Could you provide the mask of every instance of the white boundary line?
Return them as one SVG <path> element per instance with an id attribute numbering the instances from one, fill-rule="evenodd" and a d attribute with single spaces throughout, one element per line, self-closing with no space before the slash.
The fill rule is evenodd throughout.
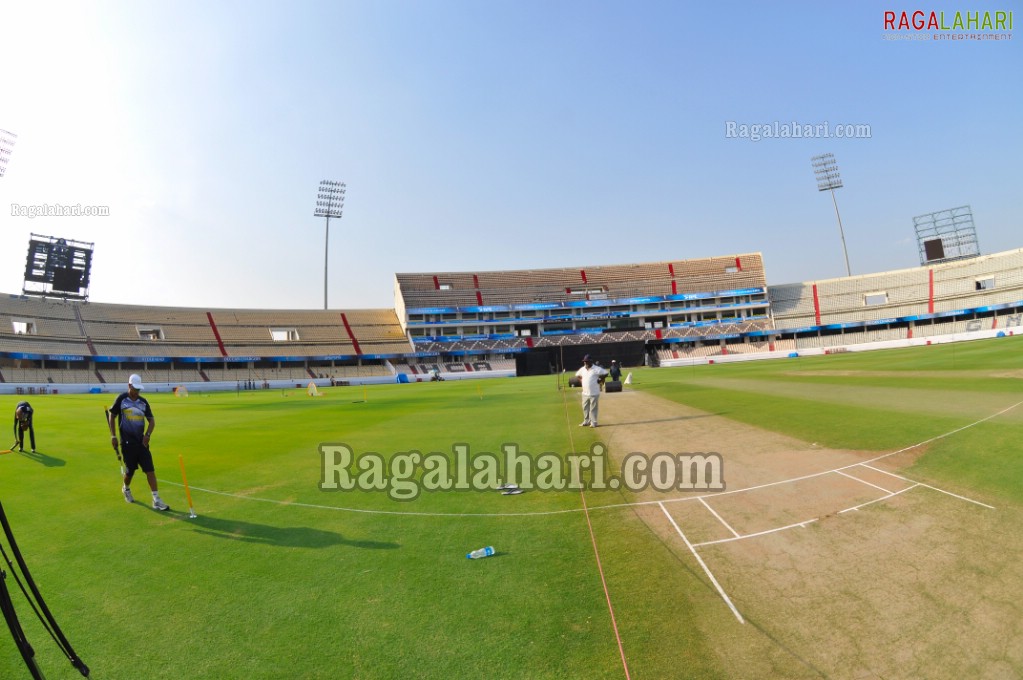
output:
<path id="1" fill-rule="evenodd" d="M 974 422 L 940 435 L 931 438 L 917 444 L 864 461 L 860 464 L 870 463 L 913 449 L 950 436 L 980 424 L 1010 411 L 1023 404 L 1022 400 L 1000 411 Z"/>
<path id="2" fill-rule="evenodd" d="M 589 511 L 638 507 L 665 503 L 686 502 L 747 492 L 813 478 L 861 466 L 890 475 L 911 483 L 916 483 L 931 489 L 991 509 L 995 507 L 873 467 L 869 464 L 888 457 L 911 450 L 952 435 L 977 425 L 1015 409 L 1023 403 L 1021 401 L 982 419 L 907 447 L 866 460 L 837 468 L 801 476 L 753 486 L 690 497 L 667 499 L 660 501 L 646 501 L 590 506 Z M 239 499 L 314 509 L 370 514 L 460 518 L 483 517 L 519 517 L 536 516 L 540 517 L 583 512 L 582 507 L 550 511 L 507 513 L 443 513 L 379 510 L 283 501 L 236 494 L 193 486 L 191 490 Z M 160 479 L 159 483 L 181 487 L 181 483 Z"/>
<path id="3" fill-rule="evenodd" d="M 662 503 L 658 503 L 662 511 L 703 569 L 720 595 L 739 622 L 744 624 L 745 622 L 742 616 L 723 589 L 706 564 L 686 537 L 678 525 Z"/>
<path id="4" fill-rule="evenodd" d="M 718 519 L 720 523 L 724 525 L 735 537 L 739 537 L 740 535 L 737 531 L 722 518 L 702 497 L 699 500 L 704 506 L 709 511 Z M 663 504 L 662 507 L 663 510 Z"/>

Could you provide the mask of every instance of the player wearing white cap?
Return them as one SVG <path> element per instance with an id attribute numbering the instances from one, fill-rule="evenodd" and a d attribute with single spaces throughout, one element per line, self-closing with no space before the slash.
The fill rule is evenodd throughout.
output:
<path id="1" fill-rule="evenodd" d="M 134 499 L 129 486 L 136 470 L 140 467 L 145 474 L 152 493 L 152 508 L 164 512 L 170 508 L 159 496 L 155 468 L 149 446 L 152 433 L 155 428 L 155 420 L 149 403 L 140 393 L 144 388 L 140 376 L 132 373 L 128 382 L 128 391 L 118 396 L 108 414 L 108 422 L 114 450 L 118 451 L 118 437 L 115 431 L 115 416 L 119 422 L 121 453 L 126 470 L 123 480 L 122 492 L 127 503 L 133 503 Z"/>

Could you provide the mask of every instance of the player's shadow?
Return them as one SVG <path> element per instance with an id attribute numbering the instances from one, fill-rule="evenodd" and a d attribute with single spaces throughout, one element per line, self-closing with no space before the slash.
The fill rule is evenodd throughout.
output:
<path id="1" fill-rule="evenodd" d="M 366 540 L 350 539 L 339 533 L 306 527 L 280 527 L 237 520 L 201 516 L 184 520 L 197 527 L 196 531 L 202 534 L 239 541 L 285 547 L 324 548 L 334 546 L 347 546 L 364 549 L 396 549 L 401 546 L 396 543 Z"/>
<path id="2" fill-rule="evenodd" d="M 61 467 L 66 465 L 66 463 L 63 459 L 57 458 L 36 452 L 22 451 L 18 451 L 19 455 L 41 464 L 47 467 Z"/>
<path id="3" fill-rule="evenodd" d="M 711 417 L 728 415 L 729 411 L 703 414 L 669 417 L 656 419 L 644 420 L 630 421 L 618 423 L 606 423 L 600 427 L 626 426 L 645 424 L 650 424 L 690 420 Z"/>

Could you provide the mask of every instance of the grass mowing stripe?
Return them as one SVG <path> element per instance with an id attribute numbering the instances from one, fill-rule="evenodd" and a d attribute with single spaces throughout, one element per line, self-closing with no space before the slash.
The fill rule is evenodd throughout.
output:
<path id="1" fill-rule="evenodd" d="M 324 397 L 310 400 L 302 390 L 233 394 L 151 395 L 158 424 L 152 448 L 165 478 L 175 456 L 187 452 L 189 481 L 206 488 L 235 489 L 248 498 L 273 495 L 285 502 L 444 513 L 558 512 L 521 521 L 511 517 L 460 517 L 434 522 L 415 517 L 361 513 L 288 512 L 285 505 L 207 494 L 197 520 L 125 504 L 112 474 L 109 435 L 95 419 L 95 410 L 112 402 L 112 395 L 38 395 L 40 456 L 0 455 L 0 495 L 33 575 L 65 634 L 97 677 L 204 678 L 446 677 L 503 671 L 536 678 L 621 678 L 623 665 L 608 652 L 605 604 L 593 595 L 597 580 L 579 526 L 561 511 L 581 512 L 574 494 L 425 493 L 409 504 L 368 492 L 329 497 L 316 487 L 320 477 L 317 443 L 344 440 L 360 451 L 450 450 L 451 442 L 466 441 L 477 451 L 496 450 L 512 441 L 531 452 L 569 452 L 560 395 L 549 378 L 488 381 L 481 400 L 474 384 L 382 385 L 368 391 L 369 402 L 350 388 L 327 389 Z M 890 451 L 973 422 L 969 414 L 908 415 L 865 404 L 824 403 L 712 386 L 707 376 L 791 383 L 793 373 L 836 369 L 853 373 L 843 389 L 890 389 L 899 370 L 923 393 L 942 389 L 946 400 L 969 404 L 984 373 L 1002 397 L 1023 392 L 1023 380 L 994 374 L 1020 372 L 1019 339 L 963 345 L 956 354 L 943 347 L 730 366 L 635 370 L 635 387 L 810 441 L 852 449 Z M 813 674 L 815 666 L 841 673 L 795 637 L 778 637 L 780 622 L 767 622 L 747 600 L 736 600 L 752 623 L 741 630 L 678 541 L 665 542 L 640 519 L 641 508 L 594 506 L 607 496 L 585 496 L 631 672 L 635 677 L 737 677 L 749 666 L 784 676 Z M 966 496 L 995 492 L 1001 514 L 1018 512 L 1023 498 L 1023 465 L 1018 454 L 1023 418 L 1013 411 L 931 444 L 907 475 Z M 38 625 L 22 617 L 47 678 L 76 678 Z M 0 678 L 23 676 L 11 642 L 0 641 Z M 465 561 L 465 551 L 491 543 L 502 553 L 487 560 Z M 722 573 L 731 590 L 742 585 L 742 573 Z M 912 371 L 947 372 L 952 379 L 912 375 Z M 164 492 L 181 501 L 184 491 L 169 484 Z M 12 399 L 0 398 L 0 410 L 14 408 Z M 827 609 L 816 613 L 828 625 Z"/>

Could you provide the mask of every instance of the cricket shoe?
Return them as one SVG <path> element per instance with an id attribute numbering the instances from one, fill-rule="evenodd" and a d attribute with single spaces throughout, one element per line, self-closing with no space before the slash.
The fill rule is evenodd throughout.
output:
<path id="1" fill-rule="evenodd" d="M 122 487 L 122 492 L 126 502 L 130 504 L 134 502 L 133 495 L 129 487 L 124 486 L 126 487 Z"/>
<path id="2" fill-rule="evenodd" d="M 159 498 L 154 498 L 152 505 L 154 510 L 163 511 L 167 511 L 171 508 Z"/>

